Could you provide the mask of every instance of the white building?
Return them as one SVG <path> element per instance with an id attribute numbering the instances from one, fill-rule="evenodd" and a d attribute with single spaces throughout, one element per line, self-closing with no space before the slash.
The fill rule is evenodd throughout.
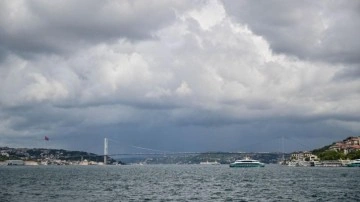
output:
<path id="1" fill-rule="evenodd" d="M 291 160 L 296 161 L 317 161 L 318 159 L 319 158 L 315 155 L 309 152 L 305 152 L 307 151 L 303 152 L 296 152 L 291 154 Z"/>
<path id="2" fill-rule="evenodd" d="M 22 160 L 8 160 L 6 161 L 7 165 L 11 166 L 24 165 L 24 161 Z"/>

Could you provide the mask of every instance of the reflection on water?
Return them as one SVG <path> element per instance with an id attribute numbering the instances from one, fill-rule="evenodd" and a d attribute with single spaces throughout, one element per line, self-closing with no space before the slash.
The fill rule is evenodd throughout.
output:
<path id="1" fill-rule="evenodd" d="M 359 184 L 360 174 L 360 168 L 325 168 L 303 167 L 283 167 L 276 165 L 268 165 L 264 168 L 230 168 L 226 165 L 217 166 L 191 165 L 155 165 L 135 166 L 54 166 L 14 167 L 0 166 L 0 201 L 357 201 L 360 197 L 360 188 Z"/>

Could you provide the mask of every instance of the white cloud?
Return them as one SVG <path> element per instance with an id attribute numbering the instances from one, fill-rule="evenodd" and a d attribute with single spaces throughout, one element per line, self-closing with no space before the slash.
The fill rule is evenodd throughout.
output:
<path id="1" fill-rule="evenodd" d="M 202 29 L 207 30 L 211 29 L 213 27 L 218 24 L 222 22 L 222 21 L 225 17 L 226 14 L 224 9 L 222 5 L 216 0 L 211 0 L 206 2 L 205 2 L 203 7 L 198 10 L 194 10 L 190 12 L 189 11 L 189 15 L 197 21 Z"/>
<path id="2" fill-rule="evenodd" d="M 135 107 L 138 103 L 157 102 L 179 105 L 190 108 L 197 107 L 207 109 L 223 109 L 229 105 L 243 114 L 251 114 L 256 117 L 267 116 L 276 116 L 276 113 L 299 114 L 306 112 L 310 115 L 333 113 L 335 107 L 337 113 L 342 113 L 341 106 L 350 101 L 338 95 L 336 102 L 331 101 L 329 96 L 337 93 L 340 85 L 347 86 L 354 86 L 359 82 L 333 84 L 332 80 L 335 74 L 341 70 L 342 66 L 325 63 L 313 63 L 273 53 L 267 41 L 251 32 L 247 27 L 233 22 L 230 18 L 224 15 L 218 22 L 212 25 L 213 29 L 203 30 L 191 24 L 191 18 L 196 10 L 190 10 L 171 25 L 154 34 L 158 39 L 132 43 L 122 40 L 112 44 L 95 44 L 92 48 L 79 50 L 72 56 L 67 58 L 57 57 L 43 58 L 31 61 L 21 61 L 28 67 L 18 69 L 16 74 L 11 74 L 12 80 L 20 82 L 14 85 L 19 89 L 12 89 L 20 93 L 17 99 L 25 98 L 30 101 L 68 102 L 81 104 L 92 103 L 102 104 L 118 102 L 134 103 Z M 212 1 L 205 5 L 201 14 L 204 18 L 212 15 L 212 11 L 224 10 L 221 4 Z M 170 96 L 176 94 L 182 96 L 187 95 L 187 99 L 177 100 Z M 181 42 L 174 46 L 168 43 L 175 39 Z M 21 75 L 28 82 L 21 82 L 17 77 Z M 257 109 L 268 111 L 258 115 Z M 59 68 L 67 70 L 61 72 L 53 70 Z M 172 30 L 183 30 L 176 33 Z M 360 97 L 352 94 L 354 98 Z M 58 60 L 63 60 L 59 65 Z M 62 76 L 56 73 L 67 75 Z"/>
<path id="3" fill-rule="evenodd" d="M 180 96 L 184 96 L 189 95 L 193 92 L 192 91 L 191 89 L 185 81 L 183 81 L 180 86 L 176 89 L 176 93 Z"/>
<path id="4" fill-rule="evenodd" d="M 50 100 L 54 100 L 61 99 L 67 96 L 67 91 L 65 88 L 60 82 L 56 81 L 51 81 L 42 75 L 35 73 L 33 73 L 28 75 L 34 81 L 28 86 L 23 89 L 23 92 L 19 92 L 24 95 L 25 99 L 30 101 L 34 100 L 39 101 Z"/>
<path id="5" fill-rule="evenodd" d="M 336 80 L 336 76 L 342 73 L 347 66 L 343 64 L 335 64 L 325 61 L 311 61 L 273 52 L 271 45 L 267 38 L 256 34 L 247 26 L 236 21 L 226 13 L 220 1 L 210 1 L 204 3 L 199 9 L 177 10 L 175 18 L 161 26 L 154 26 L 151 30 L 151 37 L 134 40 L 127 40 L 127 36 L 122 35 L 117 39 L 110 42 L 106 38 L 87 42 L 86 46 L 75 46 L 71 54 L 38 54 L 32 57 L 23 57 L 12 51 L 0 65 L 0 106 L 4 109 L 11 109 L 15 107 L 29 107 L 36 111 L 39 105 L 45 105 L 56 109 L 60 108 L 62 112 L 44 110 L 44 116 L 54 116 L 61 113 L 53 122 L 61 122 L 45 129 L 55 131 L 63 126 L 70 117 L 75 117 L 72 121 L 82 126 L 115 125 L 123 123 L 156 124 L 212 124 L 217 121 L 224 125 L 245 122 L 282 120 L 288 122 L 299 120 L 342 120 L 338 126 L 357 131 L 359 127 L 354 127 L 354 123 L 358 123 L 360 107 L 360 79 Z M 17 115 L 25 122 L 30 122 L 33 115 L 24 112 Z M 0 133 L 12 129 L 16 130 L 14 124 L 2 124 Z M 13 114 L 4 112 L 2 118 L 6 123 L 19 121 L 7 118 Z M 342 123 L 351 118 L 352 124 Z M 72 23 L 67 19 L 62 19 L 64 23 Z M 45 127 L 39 123 L 33 122 L 41 128 Z"/>

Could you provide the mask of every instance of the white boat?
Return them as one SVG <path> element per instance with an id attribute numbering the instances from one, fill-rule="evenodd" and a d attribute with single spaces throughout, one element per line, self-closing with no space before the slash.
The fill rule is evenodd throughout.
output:
<path id="1" fill-rule="evenodd" d="M 251 159 L 247 157 L 246 158 L 241 160 L 237 160 L 229 165 L 231 166 L 229 167 L 264 167 L 265 165 L 266 164 L 259 162 L 261 161 Z"/>
<path id="2" fill-rule="evenodd" d="M 207 161 L 205 162 L 200 162 L 201 165 L 220 165 L 220 163 L 216 161 L 212 162 Z"/>
<path id="3" fill-rule="evenodd" d="M 352 161 L 348 164 L 346 165 L 349 167 L 360 167 L 360 159 L 356 159 Z"/>
<path id="4" fill-rule="evenodd" d="M 299 166 L 299 163 L 294 161 L 290 161 L 286 164 L 291 167 Z"/>

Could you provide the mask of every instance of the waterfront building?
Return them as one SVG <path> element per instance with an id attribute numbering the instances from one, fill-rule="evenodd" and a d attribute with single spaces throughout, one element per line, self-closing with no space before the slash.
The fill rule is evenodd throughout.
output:
<path id="1" fill-rule="evenodd" d="M 340 152 L 343 152 L 345 155 L 351 152 L 360 150 L 360 137 L 349 137 L 344 140 L 340 142 L 337 142 L 328 149 L 333 150 Z"/>
<path id="2" fill-rule="evenodd" d="M 28 161 L 24 161 L 24 165 L 29 166 L 34 166 L 39 165 L 39 163 L 35 161 L 26 160 Z"/>
<path id="3" fill-rule="evenodd" d="M 12 166 L 24 165 L 24 161 L 22 160 L 7 160 L 6 163 L 7 165 Z"/>
<path id="4" fill-rule="evenodd" d="M 302 152 L 295 152 L 291 154 L 291 160 L 296 161 L 317 161 L 318 159 L 318 157 L 310 152 L 306 151 Z"/>

